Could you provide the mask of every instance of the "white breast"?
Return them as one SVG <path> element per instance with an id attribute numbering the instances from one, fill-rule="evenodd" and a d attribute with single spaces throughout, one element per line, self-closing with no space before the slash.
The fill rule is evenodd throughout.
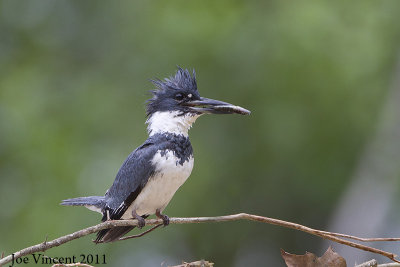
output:
<path id="1" fill-rule="evenodd" d="M 164 155 L 159 150 L 153 158 L 152 163 L 156 167 L 154 176 L 150 177 L 148 181 L 143 189 L 122 217 L 122 219 L 127 219 L 132 218 L 132 210 L 136 210 L 137 215 L 155 214 L 157 209 L 163 211 L 172 198 L 175 193 L 178 189 L 187 179 L 190 175 L 193 168 L 194 158 L 191 156 L 188 161 L 184 161 L 183 165 L 179 164 L 179 159 L 174 155 L 172 151 L 167 151 Z"/>

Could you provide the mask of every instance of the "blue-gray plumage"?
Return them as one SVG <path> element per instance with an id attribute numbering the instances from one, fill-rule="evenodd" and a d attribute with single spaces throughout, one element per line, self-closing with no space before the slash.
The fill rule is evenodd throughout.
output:
<path id="1" fill-rule="evenodd" d="M 192 147 L 188 137 L 188 131 L 197 118 L 203 114 L 230 114 L 234 113 L 243 114 L 249 114 L 250 112 L 240 107 L 224 102 L 200 97 L 197 88 L 197 84 L 194 71 L 192 77 L 188 71 L 178 68 L 176 75 L 168 79 L 151 81 L 156 85 L 157 89 L 152 91 L 153 97 L 147 102 L 147 120 L 149 136 L 146 141 L 129 155 L 120 168 L 112 185 L 104 196 L 98 196 L 82 197 L 63 200 L 62 205 L 84 206 L 92 210 L 100 212 L 103 216 L 102 221 L 134 218 L 138 219 L 140 228 L 144 225 L 144 219 L 153 214 L 163 219 L 165 226 L 169 223 L 168 217 L 162 213 L 176 191 L 186 180 L 192 171 L 194 159 Z M 97 235 L 96 242 L 111 242 L 118 239 L 134 228 L 129 226 L 102 230 Z"/>

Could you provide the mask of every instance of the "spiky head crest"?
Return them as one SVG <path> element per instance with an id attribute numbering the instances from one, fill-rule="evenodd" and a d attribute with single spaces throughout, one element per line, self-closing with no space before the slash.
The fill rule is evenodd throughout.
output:
<path id="1" fill-rule="evenodd" d="M 182 69 L 179 65 L 175 76 L 171 76 L 163 80 L 155 79 L 150 81 L 156 86 L 155 90 L 149 91 L 152 93 L 153 97 L 147 101 L 146 112 L 147 110 L 147 116 L 149 116 L 155 112 L 160 111 L 165 111 L 174 109 L 184 111 L 184 107 L 177 105 L 177 94 L 187 95 L 191 95 L 193 99 L 201 99 L 197 89 L 196 74 L 194 68 L 191 76 L 189 69 Z"/>

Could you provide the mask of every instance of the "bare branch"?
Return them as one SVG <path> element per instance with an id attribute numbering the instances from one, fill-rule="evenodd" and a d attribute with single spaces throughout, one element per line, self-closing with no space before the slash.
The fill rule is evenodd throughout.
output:
<path id="1" fill-rule="evenodd" d="M 171 266 L 172 267 L 213 267 L 214 265 L 214 263 L 203 260 L 199 260 L 201 261 L 192 262 L 188 263 L 187 262 L 183 262 L 183 263 L 179 265 Z"/>
<path id="2" fill-rule="evenodd" d="M 351 239 L 363 242 L 381 242 L 396 241 L 400 241 L 400 238 L 398 237 L 392 238 L 394 237 L 384 238 L 363 238 L 345 234 L 331 232 L 323 231 L 318 231 L 323 234 L 327 234 L 335 236 L 340 237 Z"/>
<path id="3" fill-rule="evenodd" d="M 272 218 L 243 213 L 231 215 L 212 217 L 171 218 L 170 219 L 170 224 L 208 223 L 215 222 L 224 222 L 242 220 L 247 220 L 260 222 L 297 230 L 342 244 L 366 251 L 382 255 L 395 262 L 400 263 L 396 258 L 396 254 L 371 247 L 343 239 L 344 238 L 348 238 L 361 241 L 399 241 L 399 238 L 380 238 L 368 239 L 347 235 L 317 230 L 309 227 L 294 223 Z M 45 251 L 51 248 L 56 247 L 71 241 L 105 229 L 122 226 L 137 226 L 138 224 L 137 220 L 116 220 L 114 221 L 108 221 L 75 232 L 71 234 L 60 237 L 50 241 L 46 240 L 43 242 L 33 246 L 25 248 L 12 254 L 0 259 L 0 266 L 11 261 L 14 254 L 14 260 L 23 256 L 32 254 L 36 252 Z M 160 219 L 146 219 L 146 225 L 158 225 L 164 222 Z"/>
<path id="4" fill-rule="evenodd" d="M 378 262 L 374 259 L 372 260 L 371 260 L 367 262 L 363 263 L 359 265 L 354 266 L 356 267 L 376 267 L 378 266 Z"/>
<path id="5" fill-rule="evenodd" d="M 50 267 L 94 267 L 94 266 L 86 264 L 78 263 L 74 263 L 70 264 L 55 264 Z"/>

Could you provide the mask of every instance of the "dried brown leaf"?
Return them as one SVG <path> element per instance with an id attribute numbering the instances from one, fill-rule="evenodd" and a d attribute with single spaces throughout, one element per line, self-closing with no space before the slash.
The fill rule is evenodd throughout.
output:
<path id="1" fill-rule="evenodd" d="M 347 267 L 346 262 L 343 257 L 341 257 L 338 253 L 334 252 L 330 246 L 322 257 L 317 257 L 314 253 L 306 252 L 306 254 L 302 255 L 291 254 L 281 249 L 281 254 L 285 262 L 288 267 Z"/>

